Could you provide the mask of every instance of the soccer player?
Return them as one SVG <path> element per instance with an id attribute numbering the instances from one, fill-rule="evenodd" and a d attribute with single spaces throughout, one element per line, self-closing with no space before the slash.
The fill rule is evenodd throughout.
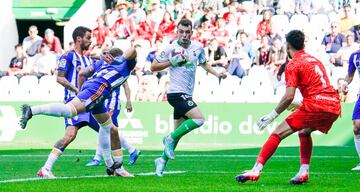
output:
<path id="1" fill-rule="evenodd" d="M 286 36 L 287 46 L 287 54 L 292 60 L 287 64 L 285 72 L 286 86 L 286 92 L 275 109 L 269 114 L 264 116 L 256 123 L 261 131 L 276 118 L 281 113 L 290 106 L 295 96 L 296 88 L 300 89 L 303 99 L 302 104 L 280 124 L 270 136 L 262 148 L 254 166 L 252 169 L 235 177 L 237 181 L 243 183 L 249 180 L 253 181 L 257 181 L 266 162 L 276 150 L 281 141 L 293 133 L 297 132 L 300 140 L 300 148 L 301 166 L 299 172 L 289 182 L 293 184 L 301 184 L 308 181 L 309 167 L 312 150 L 312 144 L 311 133 L 317 130 L 326 134 L 330 129 L 333 123 L 341 113 L 341 107 L 339 97 L 335 89 L 331 86 L 323 64 L 318 60 L 304 51 L 304 33 L 298 30 L 292 30 Z"/>
<path id="2" fill-rule="evenodd" d="M 91 34 L 91 30 L 87 28 L 83 27 L 78 27 L 73 31 L 73 36 L 75 44 L 75 49 L 65 54 L 60 58 L 57 73 L 57 80 L 60 84 L 64 86 L 65 92 L 64 102 L 71 100 L 78 92 L 78 76 L 79 72 L 78 69 L 83 68 L 91 64 L 91 60 L 82 54 L 90 46 L 91 42 L 89 34 Z M 65 149 L 75 138 L 79 129 L 87 125 L 94 130 L 98 132 L 99 130 L 99 126 L 95 119 L 87 112 L 79 114 L 73 118 L 65 118 L 65 122 L 66 128 L 64 137 L 56 142 L 43 167 L 39 170 L 37 174 L 39 177 L 50 178 L 54 178 L 52 171 L 53 166 L 57 160 L 61 155 Z M 123 170 L 121 173 L 125 176 L 127 172 Z"/>
<path id="3" fill-rule="evenodd" d="M 345 80 L 342 86 L 341 87 L 341 91 L 345 94 L 347 94 L 348 90 L 348 85 L 352 82 L 354 75 L 355 71 L 359 71 L 358 72 L 360 76 L 360 70 L 359 72 L 360 66 L 360 50 L 356 51 L 357 52 L 352 53 L 349 59 L 348 73 L 345 78 Z M 359 97 L 354 108 L 352 118 L 353 122 L 354 142 L 356 149 L 357 152 L 360 158 L 360 100 Z M 356 171 L 360 171 L 360 162 L 356 167 L 352 168 L 352 170 Z"/>
<path id="4" fill-rule="evenodd" d="M 91 113 L 100 125 L 99 136 L 99 144 L 103 151 L 103 156 L 107 168 L 106 171 L 108 175 L 118 175 L 123 170 L 122 165 L 122 152 L 120 148 L 120 142 L 117 134 L 111 134 L 111 147 L 110 149 L 110 130 L 117 133 L 117 129 L 113 124 L 111 119 L 104 104 L 104 100 L 110 96 L 110 94 L 125 82 L 136 65 L 136 50 L 133 48 L 129 48 L 122 57 L 114 57 L 109 54 L 105 55 L 104 60 L 111 65 L 103 65 L 100 70 L 84 83 L 77 95 L 74 96 L 70 101 L 65 104 L 61 103 L 53 103 L 44 105 L 32 106 L 24 104 L 22 107 L 22 116 L 20 119 L 20 127 L 25 128 L 29 119 L 31 119 L 33 115 L 42 115 L 62 117 L 72 118 L 81 113 L 86 112 L 91 112 Z M 113 150 L 114 161 L 111 155 L 111 148 L 117 150 Z"/>
<path id="5" fill-rule="evenodd" d="M 155 160 L 156 170 L 156 176 L 163 176 L 163 171 L 169 159 L 175 159 L 174 150 L 178 142 L 184 135 L 204 124 L 204 117 L 194 101 L 193 102 L 192 97 L 194 86 L 196 66 L 200 65 L 208 72 L 220 78 L 226 78 L 226 73 L 217 73 L 211 66 L 206 63 L 205 53 L 201 44 L 190 40 L 193 32 L 192 27 L 192 22 L 187 19 L 182 19 L 177 26 L 177 31 L 178 39 L 167 46 L 156 58 L 151 65 L 151 71 L 160 71 L 168 67 L 170 68 L 170 86 L 168 90 L 167 97 L 169 103 L 174 109 L 174 124 L 176 128 L 171 134 L 166 136 L 163 138 L 164 150 L 163 155 Z"/>
<path id="6" fill-rule="evenodd" d="M 109 97 L 104 102 L 109 114 L 111 117 L 114 125 L 118 128 L 118 123 L 117 119 L 120 112 L 120 102 L 119 98 L 120 94 L 120 87 L 112 92 L 110 99 Z M 80 70 L 79 75 L 79 87 L 81 87 L 86 78 L 91 77 L 95 71 L 99 71 L 102 65 L 105 64 L 104 60 L 100 60 L 89 66 Z M 138 158 L 141 152 L 137 149 L 131 146 L 121 134 L 119 135 L 121 147 L 127 150 L 130 154 L 129 165 L 133 165 Z M 92 166 L 97 166 L 101 164 L 101 160 L 102 150 L 99 144 L 94 157 L 90 162 L 86 164 L 87 167 Z M 127 101 L 126 104 L 126 108 L 128 112 L 132 112 L 132 106 L 130 98 L 130 91 L 127 81 L 123 85 Z M 113 57 L 120 56 L 123 54 L 122 50 L 118 48 L 114 48 L 110 50 L 104 50 L 102 54 L 111 54 Z"/>

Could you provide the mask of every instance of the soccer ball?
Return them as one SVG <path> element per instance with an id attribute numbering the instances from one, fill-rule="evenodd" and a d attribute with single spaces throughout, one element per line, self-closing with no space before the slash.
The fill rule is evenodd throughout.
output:
<path id="1" fill-rule="evenodd" d="M 181 66 L 187 63 L 187 61 L 185 55 L 185 50 L 180 48 L 176 48 L 174 49 L 170 52 L 170 56 L 169 59 L 170 63 L 174 66 Z"/>

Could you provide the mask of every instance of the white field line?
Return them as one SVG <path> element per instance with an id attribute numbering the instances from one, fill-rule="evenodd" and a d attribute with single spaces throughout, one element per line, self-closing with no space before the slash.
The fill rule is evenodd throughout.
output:
<path id="1" fill-rule="evenodd" d="M 178 154 L 177 157 L 214 157 L 235 158 L 255 158 L 258 156 L 256 155 L 222 155 L 202 154 Z M 48 157 L 48 154 L 41 154 L 37 155 L 31 154 L 16 154 L 14 155 L 0 155 L 0 158 L 22 157 Z M 343 158 L 347 159 L 360 158 L 357 156 L 350 156 L 338 155 L 340 156 L 332 155 L 313 155 L 312 158 Z M 62 157 L 91 157 L 94 155 L 88 154 L 63 154 Z M 299 155 L 274 155 L 273 158 L 299 158 Z M 148 154 L 150 155 L 143 155 L 142 153 L 141 157 L 158 157 L 159 155 L 155 155 Z"/>
<path id="2" fill-rule="evenodd" d="M 88 176 L 82 176 L 62 177 L 58 177 L 54 179 L 48 179 L 36 177 L 30 178 L 24 178 L 5 180 L 0 180 L 0 183 L 5 183 L 24 182 L 30 181 L 47 180 L 58 180 L 69 179 L 90 178 L 105 178 L 110 176 L 104 175 L 96 175 L 90 176 L 92 175 Z M 310 172 L 311 175 L 357 175 L 358 172 L 353 171 L 350 171 L 346 172 Z M 191 174 L 193 173 L 198 174 L 234 174 L 234 176 L 237 174 L 241 174 L 241 172 L 223 171 L 190 171 L 187 173 Z M 297 172 L 263 172 L 263 174 L 279 175 L 282 174 L 294 174 Z M 186 173 L 188 172 L 186 171 L 165 171 L 164 173 L 165 175 L 170 174 L 181 174 Z M 155 172 L 148 172 L 144 173 L 138 173 L 134 175 L 136 176 L 155 176 Z"/>
<path id="3" fill-rule="evenodd" d="M 103 178 L 110 177 L 107 175 L 89 175 L 87 176 L 81 176 L 57 177 L 53 179 L 42 178 L 38 177 L 28 178 L 24 178 L 5 180 L 0 180 L 0 183 L 4 183 L 23 182 L 31 181 L 46 180 L 57 180 L 70 179 L 89 178 Z M 137 176 L 155 176 L 155 172 L 147 172 L 143 173 L 139 173 L 133 175 Z M 164 171 L 164 173 L 165 175 L 170 174 L 179 174 L 186 173 L 186 171 Z"/>

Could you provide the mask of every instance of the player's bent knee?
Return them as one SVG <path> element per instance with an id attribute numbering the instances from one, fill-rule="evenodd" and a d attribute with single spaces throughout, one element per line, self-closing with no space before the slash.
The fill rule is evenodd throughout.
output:
<path id="1" fill-rule="evenodd" d="M 202 118 L 200 119 L 193 119 L 193 120 L 199 127 L 203 125 L 205 121 L 206 120 Z"/>
<path id="2" fill-rule="evenodd" d="M 360 135 L 360 127 L 358 126 L 354 126 L 353 133 L 354 131 L 354 135 Z"/>

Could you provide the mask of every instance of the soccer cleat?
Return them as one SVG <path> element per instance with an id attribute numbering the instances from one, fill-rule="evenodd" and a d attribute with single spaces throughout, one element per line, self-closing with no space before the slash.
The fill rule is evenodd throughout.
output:
<path id="1" fill-rule="evenodd" d="M 308 172 L 308 170 L 305 171 L 301 173 L 296 174 L 290 181 L 290 184 L 294 184 L 295 185 L 300 184 L 307 183 L 309 179 Z"/>
<path id="2" fill-rule="evenodd" d="M 251 170 L 246 171 L 242 174 L 238 175 L 235 177 L 236 181 L 243 183 L 250 180 L 251 181 L 257 181 L 259 179 L 261 171 L 253 169 Z"/>
<path id="3" fill-rule="evenodd" d="M 175 142 L 174 141 L 171 137 L 170 135 L 163 137 L 164 150 L 165 154 L 169 159 L 173 159 L 175 158 L 174 149 Z"/>
<path id="4" fill-rule="evenodd" d="M 141 153 L 141 151 L 137 149 L 136 149 L 130 154 L 129 163 L 127 164 L 132 165 L 134 165 L 136 161 Z"/>
<path id="5" fill-rule="evenodd" d="M 157 176 L 162 177 L 163 175 L 163 171 L 165 168 L 167 162 L 160 157 L 160 158 L 155 159 L 155 161 L 156 173 Z"/>
<path id="6" fill-rule="evenodd" d="M 85 165 L 86 167 L 97 166 L 101 165 L 101 161 L 96 159 L 93 159 Z"/>
<path id="7" fill-rule="evenodd" d="M 115 175 L 114 173 L 116 169 L 120 168 L 122 167 L 122 163 L 117 162 L 113 162 L 115 163 L 110 167 L 108 167 L 107 166 L 106 171 L 109 176 L 111 176 Z"/>
<path id="8" fill-rule="evenodd" d="M 30 105 L 24 104 L 21 107 L 22 115 L 20 119 L 20 126 L 22 129 L 26 129 L 25 128 L 27 124 L 28 120 L 32 118 L 32 113 Z"/>
<path id="9" fill-rule="evenodd" d="M 356 171 L 360 171 L 360 163 L 355 167 L 350 170 Z"/>
<path id="10" fill-rule="evenodd" d="M 50 179 L 56 178 L 51 171 L 47 169 L 44 167 L 42 167 L 38 172 L 38 174 L 37 172 L 38 177 Z"/>
<path id="11" fill-rule="evenodd" d="M 115 170 L 114 174 L 115 176 L 128 177 L 134 177 L 134 175 L 129 173 L 129 172 L 125 170 L 123 166 L 122 167 Z"/>

